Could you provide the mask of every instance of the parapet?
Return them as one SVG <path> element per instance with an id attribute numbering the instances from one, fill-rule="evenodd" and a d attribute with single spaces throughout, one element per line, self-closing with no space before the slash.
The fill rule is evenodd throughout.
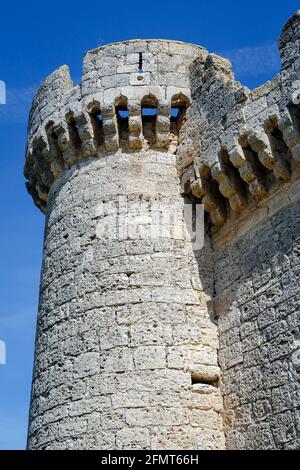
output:
<path id="1" fill-rule="evenodd" d="M 176 153 L 183 194 L 192 194 L 202 201 L 214 226 L 223 226 L 228 219 L 237 218 L 248 206 L 253 206 L 294 178 L 300 163 L 300 112 L 297 94 L 300 89 L 300 14 L 298 10 L 285 25 L 278 43 L 282 62 L 281 71 L 273 80 L 252 91 L 236 81 L 229 61 L 208 52 L 201 47 L 176 41 L 152 40 L 135 40 L 112 44 L 89 51 L 84 58 L 82 83 L 74 87 L 67 65 L 54 72 L 43 82 L 34 99 L 30 115 L 25 173 L 28 180 L 27 187 L 37 205 L 45 212 L 49 192 L 53 183 L 65 170 L 83 159 L 118 152 L 134 152 L 152 150 Z"/>
<path id="2" fill-rule="evenodd" d="M 25 169 L 25 175 L 28 180 L 27 187 L 38 207 L 45 212 L 49 190 L 53 183 L 66 169 L 83 159 L 119 151 L 134 152 L 151 148 L 161 151 L 174 151 L 178 145 L 179 128 L 183 120 L 185 111 L 191 102 L 190 85 L 190 65 L 197 59 L 200 63 L 204 63 L 208 54 L 206 50 L 200 47 L 175 41 L 151 40 L 134 40 L 105 46 L 89 51 L 84 57 L 82 83 L 74 87 L 67 66 L 63 66 L 54 72 L 44 81 L 34 97 L 29 119 L 28 142 Z"/>
<path id="3" fill-rule="evenodd" d="M 229 62 L 213 55 L 208 56 L 203 70 L 203 65 L 195 63 L 191 75 L 191 88 L 192 104 L 188 110 L 177 154 L 182 178 L 182 192 L 192 194 L 203 203 L 212 223 L 216 228 L 239 218 L 247 208 L 255 210 L 262 200 L 300 176 L 300 72 L 299 51 L 300 29 L 300 12 L 296 12 L 294 16 L 288 21 L 279 40 L 279 45 L 282 61 L 281 71 L 273 80 L 252 91 L 244 87 L 235 79 Z M 186 141 L 190 147 L 202 150 L 192 160 L 187 158 Z M 188 122 L 196 123 L 191 130 Z"/>

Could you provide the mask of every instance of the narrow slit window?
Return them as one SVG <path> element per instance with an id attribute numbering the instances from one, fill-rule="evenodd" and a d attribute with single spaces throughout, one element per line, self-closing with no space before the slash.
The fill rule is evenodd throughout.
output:
<path id="1" fill-rule="evenodd" d="M 89 112 L 91 120 L 92 128 L 93 126 L 94 137 L 96 141 L 98 146 L 99 146 L 103 145 L 104 141 L 103 124 L 103 117 L 100 108 L 98 106 L 94 108 Z"/>
<path id="2" fill-rule="evenodd" d="M 118 127 L 119 141 L 120 146 L 123 147 L 127 145 L 129 134 L 129 120 L 127 100 L 125 97 L 121 97 L 116 101 L 115 105 L 115 109 Z"/>
<path id="3" fill-rule="evenodd" d="M 157 101 L 154 96 L 148 96 L 143 98 L 141 105 L 141 110 L 143 130 L 143 134 L 145 139 L 148 143 L 150 147 L 155 145 L 156 139 L 157 116 L 158 114 Z"/>
<path id="4" fill-rule="evenodd" d="M 172 98 L 171 106 L 170 121 L 170 125 L 171 133 L 177 137 L 179 137 L 180 131 L 185 119 L 186 111 L 189 105 L 189 101 L 184 95 L 180 94 Z"/>
<path id="5" fill-rule="evenodd" d="M 76 149 L 80 148 L 82 142 L 81 141 L 79 133 L 78 126 L 75 120 L 73 115 L 69 115 L 71 116 L 67 116 L 66 120 L 67 120 L 68 127 L 70 139 L 73 146 Z"/>
<path id="6" fill-rule="evenodd" d="M 139 73 L 143 73 L 143 60 L 142 53 L 139 53 L 139 64 L 138 71 Z"/>

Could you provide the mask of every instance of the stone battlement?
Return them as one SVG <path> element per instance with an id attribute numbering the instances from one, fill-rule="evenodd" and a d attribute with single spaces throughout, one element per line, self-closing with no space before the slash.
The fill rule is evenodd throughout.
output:
<path id="1" fill-rule="evenodd" d="M 101 47 L 88 52 L 84 59 L 82 84 L 73 86 L 68 67 L 64 66 L 52 73 L 42 84 L 34 98 L 30 115 L 28 145 L 25 169 L 25 175 L 28 180 L 27 187 L 40 209 L 45 210 L 49 190 L 55 180 L 63 171 L 82 159 L 117 151 L 136 151 L 149 147 L 158 149 L 175 151 L 178 141 L 179 128 L 184 118 L 185 110 L 190 105 L 189 67 L 196 58 L 202 62 L 208 54 L 206 50 L 200 47 L 175 41 L 149 40 L 134 40 Z"/>
<path id="2" fill-rule="evenodd" d="M 272 81 L 252 92 L 235 81 L 230 62 L 197 46 L 174 41 L 150 40 L 135 40 L 103 46 L 88 52 L 84 58 L 82 83 L 74 87 L 67 66 L 60 67 L 44 81 L 34 98 L 30 116 L 28 145 L 25 169 L 25 175 L 28 180 L 27 187 L 38 207 L 45 211 L 50 187 L 64 170 L 83 159 L 118 151 L 132 152 L 149 148 L 176 153 L 179 171 L 182 175 L 182 188 L 202 200 L 214 225 L 221 226 L 230 217 L 242 212 L 246 206 L 263 198 L 279 184 L 289 181 L 298 165 L 300 154 L 299 110 L 291 102 L 293 82 L 298 79 L 297 71 L 299 66 L 297 60 L 299 11 L 286 23 L 279 41 L 283 71 Z"/>
<path id="3" fill-rule="evenodd" d="M 159 98 L 154 94 L 155 90 L 143 89 L 144 94 L 141 98 L 131 99 L 115 90 L 117 96 L 109 106 L 94 98 L 82 109 L 84 103 L 80 102 L 62 109 L 58 116 L 48 120 L 38 129 L 28 147 L 25 168 L 25 175 L 29 180 L 27 187 L 37 205 L 43 210 L 45 209 L 49 190 L 55 180 L 62 174 L 64 170 L 84 159 L 116 152 L 120 150 L 124 152 L 132 152 L 149 149 L 164 150 L 175 153 L 179 138 L 179 131 L 185 115 L 186 110 L 190 103 L 189 93 L 184 94 L 181 90 L 174 87 L 174 94 L 168 99 Z M 172 117 L 172 110 L 176 111 Z"/>
<path id="4" fill-rule="evenodd" d="M 276 105 L 273 110 L 268 107 L 258 116 L 251 129 L 251 123 L 243 123 L 233 132 L 231 128 L 220 134 L 220 138 L 207 149 L 184 174 L 182 178 L 182 189 L 184 193 L 191 192 L 196 198 L 201 199 L 214 224 L 218 226 L 223 225 L 229 215 L 236 215 L 242 212 L 247 206 L 256 204 L 270 193 L 280 188 L 283 184 L 292 180 L 294 175 L 299 177 L 300 151 L 300 138 L 298 116 L 298 106 L 293 106 L 291 113 L 287 108 L 285 113 L 281 115 Z"/>
<path id="5" fill-rule="evenodd" d="M 235 218 L 249 206 L 254 206 L 262 199 L 295 177 L 299 177 L 300 153 L 300 108 L 297 99 L 293 101 L 299 89 L 300 68 L 298 31 L 300 22 L 300 16 L 298 11 L 287 23 L 279 40 L 282 65 L 281 71 L 277 77 L 252 92 L 235 81 L 229 62 L 212 55 L 208 57 L 203 71 L 203 64 L 195 62 L 191 74 L 191 84 L 192 104 L 188 111 L 181 135 L 181 140 L 178 152 L 179 165 L 182 176 L 182 193 L 191 193 L 202 201 L 215 226 L 222 226 L 228 218 Z M 200 149 L 199 153 L 191 159 L 186 148 L 186 142 L 193 148 Z M 190 121 L 197 123 L 197 130 L 189 126 Z"/>

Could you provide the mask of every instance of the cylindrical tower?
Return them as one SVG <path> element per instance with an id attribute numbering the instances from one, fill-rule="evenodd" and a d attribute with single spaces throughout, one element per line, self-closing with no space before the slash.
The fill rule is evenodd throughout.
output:
<path id="1" fill-rule="evenodd" d="M 28 448 L 37 449 L 224 449 L 221 413 L 222 401 L 219 389 L 218 336 L 210 306 L 212 291 L 212 269 L 209 243 L 196 257 L 191 242 L 184 234 L 183 208 L 185 200 L 179 183 L 176 151 L 180 136 L 180 127 L 190 102 L 190 68 L 192 63 L 205 64 L 207 51 L 199 47 L 174 41 L 134 40 L 98 48 L 87 53 L 84 60 L 82 84 L 74 86 L 65 65 L 46 78 L 35 96 L 30 117 L 27 156 L 25 170 L 28 189 L 37 205 L 46 215 L 46 224 L 29 428 Z M 187 143 L 184 148 L 187 156 L 192 152 Z"/>

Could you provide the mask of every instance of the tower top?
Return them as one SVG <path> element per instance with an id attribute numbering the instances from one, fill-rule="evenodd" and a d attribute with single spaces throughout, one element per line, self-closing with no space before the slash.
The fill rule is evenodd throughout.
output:
<path id="1" fill-rule="evenodd" d="M 28 180 L 27 187 L 37 205 L 45 211 L 48 193 L 53 183 L 63 171 L 82 159 L 105 153 L 116 152 L 122 147 L 127 133 L 127 151 L 137 151 L 150 146 L 163 150 L 168 149 L 172 141 L 170 134 L 171 108 L 174 108 L 174 120 L 180 119 L 181 110 L 190 105 L 190 64 L 196 60 L 204 64 L 208 53 L 203 47 L 176 41 L 160 40 L 131 40 L 99 47 L 87 52 L 84 58 L 82 82 L 74 87 L 67 65 L 60 67 L 45 79 L 34 97 L 29 119 L 28 142 L 25 170 L 25 175 Z M 148 132 L 152 116 L 157 114 L 154 134 L 144 138 L 142 118 L 143 114 L 148 115 Z"/>

